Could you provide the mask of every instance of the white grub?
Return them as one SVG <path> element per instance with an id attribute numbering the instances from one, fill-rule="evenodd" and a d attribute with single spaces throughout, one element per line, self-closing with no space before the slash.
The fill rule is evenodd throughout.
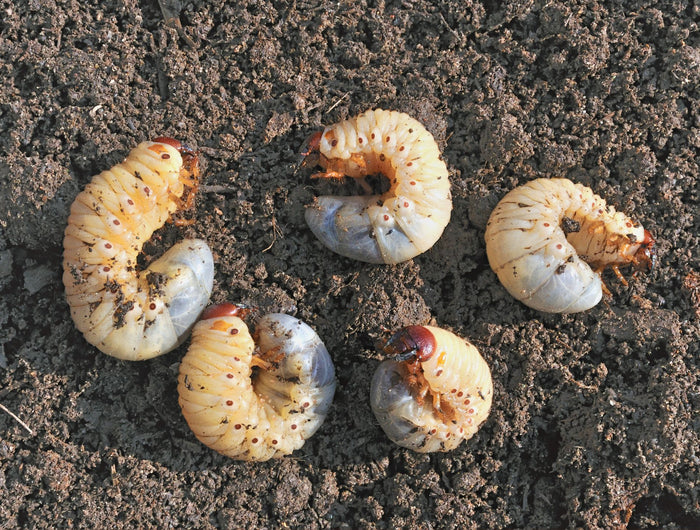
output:
<path id="1" fill-rule="evenodd" d="M 172 138 L 159 138 L 151 142 L 144 142 L 131 151 L 125 161 L 94 177 L 72 204 L 64 239 L 63 279 L 73 320 L 88 342 L 107 354 L 125 360 L 143 360 L 168 352 L 181 343 L 208 302 L 213 284 L 214 269 L 212 253 L 205 241 L 193 239 L 185 240 L 175 245 L 145 270 L 137 272 L 137 259 L 143 246 L 183 203 L 181 199 L 186 187 L 196 189 L 198 176 L 197 155 Z"/>
<path id="2" fill-rule="evenodd" d="M 193 329 L 191 345 L 181 363 L 178 388 L 180 405 L 186 421 L 197 438 L 207 446 L 236 460 L 261 461 L 285 456 L 302 447 L 307 439 L 315 433 L 325 419 L 333 399 L 336 383 L 333 363 L 324 345 L 313 329 L 295 317 L 283 314 L 268 314 L 257 323 L 255 334 L 251 335 L 242 317 L 248 312 L 240 306 L 224 304 L 208 309 Z"/>
<path id="3" fill-rule="evenodd" d="M 511 191 L 501 200 L 491 214 L 485 233 L 487 255 L 490 265 L 507 291 L 523 303 L 537 310 L 553 313 L 573 313 L 587 310 L 599 302 L 605 289 L 600 274 L 604 268 L 611 267 L 624 282 L 617 268 L 628 264 L 651 267 L 654 261 L 652 236 L 641 225 L 609 206 L 589 188 L 562 178 L 544 179 L 534 180 Z"/>
<path id="4" fill-rule="evenodd" d="M 433 326 L 409 326 L 396 332 L 383 348 L 392 357 L 379 365 L 372 380 L 370 399 L 372 409 L 380 425 L 390 439 L 398 445 L 420 452 L 450 451 L 475 434 L 490 412 L 493 394 L 493 385 L 489 367 L 476 348 L 470 343 L 448 331 Z"/>
<path id="5" fill-rule="evenodd" d="M 314 177 L 337 178 L 345 176 L 361 179 L 369 175 L 382 175 L 388 179 L 390 189 L 381 195 L 348 196 L 322 196 L 306 209 L 306 221 L 316 237 L 332 250 L 341 255 L 364 262 L 394 264 L 408 260 L 430 249 L 440 237 L 450 218 L 452 205 L 447 167 L 434 139 L 421 123 L 404 113 L 377 109 L 365 112 L 354 118 L 332 125 L 309 139 L 310 153 L 318 150 L 318 163 L 326 170 Z"/>

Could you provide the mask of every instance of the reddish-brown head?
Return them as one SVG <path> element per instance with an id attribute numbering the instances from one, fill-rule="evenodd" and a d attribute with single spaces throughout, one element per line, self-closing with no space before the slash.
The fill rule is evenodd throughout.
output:
<path id="1" fill-rule="evenodd" d="M 386 343 L 383 347 L 384 352 L 400 360 L 408 360 L 414 357 L 421 362 L 425 362 L 429 360 L 435 352 L 436 348 L 436 341 L 432 332 L 424 326 L 409 326 L 401 329 L 394 334 Z"/>
<path id="2" fill-rule="evenodd" d="M 321 139 L 322 139 L 322 131 L 317 131 L 309 136 L 305 141 L 301 148 L 300 155 L 305 157 L 309 155 L 314 152 L 319 151 Z"/>
<path id="3" fill-rule="evenodd" d="M 640 247 L 635 254 L 634 259 L 634 264 L 637 269 L 645 269 L 650 272 L 654 269 L 656 262 L 656 251 L 654 247 L 655 241 L 649 231 L 645 229 L 644 232 L 644 237 Z"/>
<path id="4" fill-rule="evenodd" d="M 208 307 L 202 314 L 201 319 L 202 320 L 232 316 L 243 318 L 253 310 L 250 307 L 240 304 L 224 303 Z"/>
<path id="5" fill-rule="evenodd" d="M 156 143 L 161 143 L 169 145 L 179 151 L 183 148 L 181 142 L 173 138 L 169 137 L 161 136 L 163 137 L 158 137 L 151 140 Z"/>
<path id="6" fill-rule="evenodd" d="M 319 150 L 322 137 L 322 132 L 318 131 L 309 136 L 302 145 L 299 155 L 299 160 L 296 167 L 296 170 L 303 166 L 314 166 L 318 165 L 320 155 Z"/>
<path id="7" fill-rule="evenodd" d="M 185 156 L 186 155 L 192 157 L 198 158 L 198 152 L 186 145 L 181 143 L 179 140 L 170 137 L 162 136 L 153 139 L 152 141 L 156 143 L 160 143 L 164 144 L 169 145 L 179 151 L 181 155 Z"/>
<path id="8" fill-rule="evenodd" d="M 199 152 L 173 138 L 165 136 L 160 137 L 157 137 L 152 140 L 155 143 L 159 143 L 168 145 L 178 150 L 183 160 L 183 168 L 196 183 L 191 187 L 196 191 L 199 183 Z"/>

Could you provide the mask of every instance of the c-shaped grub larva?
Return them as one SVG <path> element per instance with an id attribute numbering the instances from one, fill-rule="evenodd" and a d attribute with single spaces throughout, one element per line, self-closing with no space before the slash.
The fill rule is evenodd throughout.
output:
<path id="1" fill-rule="evenodd" d="M 430 326 L 409 326 L 400 330 L 391 337 L 384 347 L 384 351 L 393 358 L 382 362 L 376 371 L 371 384 L 371 407 L 380 425 L 391 440 L 401 446 L 420 452 L 449 451 L 458 446 L 463 440 L 471 438 L 488 416 L 492 402 L 493 388 L 490 370 L 484 359 L 472 344 L 448 331 Z"/>
<path id="2" fill-rule="evenodd" d="M 182 198 L 188 188 L 190 201 L 199 183 L 198 155 L 175 139 L 163 137 L 137 145 L 123 162 L 95 176 L 72 204 L 64 239 L 63 277 L 67 298 L 75 324 L 89 342 L 105 353 L 124 360 L 143 360 L 168 352 L 181 342 L 208 302 L 212 289 L 214 272 L 213 257 L 206 242 L 194 239 L 182 241 L 174 246 L 145 270 L 137 272 L 137 258 L 144 244 L 170 217 L 175 211 L 189 206 Z"/>
<path id="3" fill-rule="evenodd" d="M 185 419 L 197 438 L 207 446 L 225 455 L 239 460 L 258 461 L 285 456 L 302 447 L 307 439 L 312 436 L 324 421 L 332 402 L 336 385 L 333 363 L 324 345 L 312 328 L 298 319 L 284 314 L 268 314 L 258 321 L 253 337 L 242 319 L 248 311 L 244 307 L 229 304 L 208 308 L 193 329 L 191 345 L 181 363 L 178 388 L 180 405 Z"/>
<path id="4" fill-rule="evenodd" d="M 306 221 L 313 232 L 327 247 L 341 255 L 365 262 L 395 264 L 412 258 L 430 249 L 440 237 L 450 218 L 452 206 L 447 168 L 434 139 L 421 123 L 404 113 L 378 109 L 365 112 L 356 117 L 328 127 L 310 138 L 307 155 L 317 155 L 318 162 L 326 171 L 314 176 L 330 178 L 350 177 L 357 178 L 380 174 L 388 179 L 390 186 L 388 191 L 380 195 L 354 196 L 345 197 L 333 196 L 320 196 L 306 211 Z"/>
<path id="5" fill-rule="evenodd" d="M 534 309 L 554 313 L 573 313 L 587 310 L 599 302 L 605 289 L 600 274 L 604 268 L 611 267 L 626 284 L 618 270 L 620 266 L 631 264 L 641 268 L 652 268 L 655 259 L 652 235 L 640 225 L 609 205 L 589 188 L 565 179 L 548 179 L 540 178 L 514 189 L 501 200 L 491 214 L 485 233 L 487 255 L 490 265 L 507 291 L 514 297 Z"/>

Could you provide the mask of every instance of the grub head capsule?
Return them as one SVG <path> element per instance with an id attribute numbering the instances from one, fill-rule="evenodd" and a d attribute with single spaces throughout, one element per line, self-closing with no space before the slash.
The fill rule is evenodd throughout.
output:
<path id="1" fill-rule="evenodd" d="M 179 140 L 169 137 L 164 136 L 160 136 L 151 140 L 156 143 L 161 143 L 169 145 L 179 151 L 182 149 L 182 144 Z"/>
<path id="2" fill-rule="evenodd" d="M 639 248 L 634 256 L 634 263 L 636 268 L 649 271 L 649 272 L 653 271 L 656 265 L 656 250 L 654 246 L 655 241 L 650 232 L 645 229 L 644 232 L 644 237 Z"/>
<path id="3" fill-rule="evenodd" d="M 409 326 L 401 329 L 392 335 L 383 347 L 385 353 L 399 360 L 406 360 L 414 357 L 421 362 L 425 362 L 434 354 L 436 345 L 435 338 L 428 328 L 421 326 Z"/>
<path id="4" fill-rule="evenodd" d="M 249 314 L 251 310 L 248 306 L 242 304 L 222 303 L 208 307 L 201 315 L 201 320 L 206 320 L 226 316 L 244 318 Z"/>

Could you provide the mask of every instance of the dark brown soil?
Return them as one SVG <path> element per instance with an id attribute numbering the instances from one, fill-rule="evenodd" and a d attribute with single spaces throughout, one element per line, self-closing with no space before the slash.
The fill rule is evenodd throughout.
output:
<path id="1" fill-rule="evenodd" d="M 26 423 L 32 433 L 0 409 L 0 528 L 80 527 L 309 528 L 700 527 L 699 468 L 700 219 L 698 154 L 700 147 L 700 4 L 680 1 L 508 1 L 248 2 L 186 2 L 180 11 L 181 31 L 166 23 L 156 1 L 1 0 L 0 25 L 0 404 Z M 215 301 L 247 301 L 262 309 L 293 312 L 316 328 L 335 360 L 339 387 L 329 419 L 312 439 L 291 458 L 259 464 L 234 462 L 200 445 L 189 430 L 177 405 L 176 371 L 186 346 L 151 361 L 127 364 L 89 347 L 71 321 L 61 282 L 62 235 L 72 200 L 94 174 L 116 163 L 140 141 L 167 133 L 201 149 L 205 171 L 193 227 L 165 226 L 145 249 L 148 261 L 185 235 L 205 237 L 216 252 Z M 434 249 L 399 266 L 372 266 L 336 256 L 317 242 L 303 221 L 304 206 L 334 185 L 310 180 L 311 169 L 294 170 L 304 138 L 318 128 L 376 106 L 404 111 L 423 121 L 440 143 L 451 174 L 454 203 L 453 219 Z M 564 316 L 538 313 L 513 300 L 500 285 L 486 261 L 483 233 L 492 206 L 513 186 L 540 177 L 565 176 L 585 184 L 647 227 L 657 239 L 658 268 L 623 285 L 608 270 L 604 276 L 614 295 L 586 313 Z M 381 357 L 374 344 L 398 326 L 432 322 L 473 339 L 491 366 L 495 385 L 495 407 L 478 435 L 451 453 L 422 455 L 392 445 L 373 419 L 368 402 L 369 381 Z"/>

